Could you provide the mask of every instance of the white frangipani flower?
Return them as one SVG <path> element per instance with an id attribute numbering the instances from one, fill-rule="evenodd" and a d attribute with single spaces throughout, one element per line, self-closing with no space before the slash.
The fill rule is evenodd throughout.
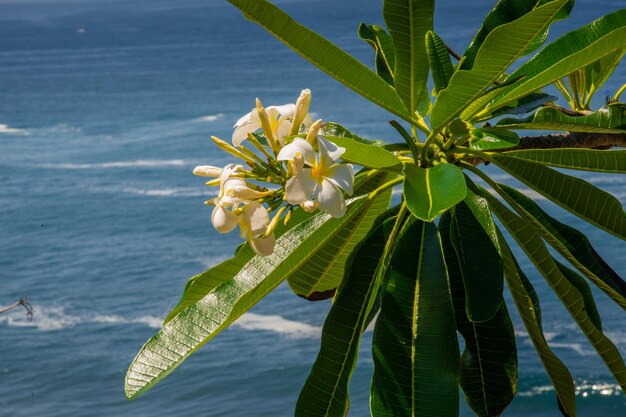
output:
<path id="1" fill-rule="evenodd" d="M 308 113 L 308 102 L 310 102 L 310 91 L 303 90 L 300 101 L 305 103 L 298 106 L 298 112 L 296 104 L 292 103 L 279 106 L 271 106 L 264 108 L 268 118 L 269 126 L 273 138 L 279 142 L 281 146 L 284 144 L 283 138 L 289 135 L 292 128 L 292 122 L 295 120 L 298 124 L 302 123 L 308 127 L 311 123 L 311 118 Z M 262 128 L 262 122 L 258 107 L 253 109 L 247 114 L 242 117 L 235 123 L 232 137 L 232 141 L 235 146 L 239 146 L 247 138 L 248 134 Z M 304 111 L 304 115 L 299 114 Z M 308 95 L 308 101 L 305 99 Z"/>
<path id="2" fill-rule="evenodd" d="M 294 176 L 288 180 L 285 186 L 285 196 L 288 203 L 293 204 L 302 204 L 306 210 L 314 209 L 315 205 L 320 209 L 326 211 L 334 217 L 342 217 L 346 210 L 346 204 L 340 188 L 351 196 L 353 191 L 354 177 L 352 164 L 335 164 L 336 160 L 345 152 L 345 148 L 338 147 L 333 143 L 321 137 L 318 137 L 319 153 L 315 152 L 312 145 L 304 139 L 297 138 L 291 143 L 282 148 L 277 157 L 278 160 L 287 161 L 292 161 Z"/>
<path id="3" fill-rule="evenodd" d="M 270 223 L 270 218 L 265 208 L 259 202 L 253 201 L 246 205 L 238 219 L 241 231 L 240 232 L 241 237 L 247 240 L 251 248 L 259 255 L 264 256 L 268 256 L 273 253 L 275 242 L 275 238 L 273 232 L 269 236 L 265 236 L 266 231 Z"/>

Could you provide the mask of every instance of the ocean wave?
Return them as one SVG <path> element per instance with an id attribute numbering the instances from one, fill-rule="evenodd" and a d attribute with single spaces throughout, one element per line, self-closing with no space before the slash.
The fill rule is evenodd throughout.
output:
<path id="1" fill-rule="evenodd" d="M 0 317 L 0 324 L 12 327 L 32 328 L 41 331 L 57 331 L 82 325 L 106 324 L 113 325 L 140 325 L 159 330 L 164 322 L 162 317 L 147 315 L 132 317 L 126 317 L 118 315 L 97 314 L 91 313 L 80 315 L 67 313 L 63 307 L 48 307 L 34 304 L 34 314 L 32 320 L 28 320 L 25 313 L 19 310 L 12 311 Z M 252 313 L 246 313 L 233 323 L 234 327 L 245 330 L 256 331 L 260 330 L 273 332 L 286 337 L 296 339 L 318 339 L 321 335 L 321 327 L 314 326 L 304 323 L 290 320 L 278 315 L 263 315 Z"/>
<path id="2" fill-rule="evenodd" d="M 199 122 L 213 122 L 218 120 L 222 118 L 224 115 L 223 113 L 216 113 L 218 114 L 213 114 L 207 115 L 194 119 L 194 121 Z"/>
<path id="3" fill-rule="evenodd" d="M 321 327 L 314 326 L 304 323 L 290 320 L 278 315 L 262 315 L 251 313 L 247 313 L 234 322 L 235 326 L 248 330 L 262 330 L 274 332 L 291 338 L 302 339 L 317 339 L 321 337 Z"/>
<path id="4" fill-rule="evenodd" d="M 583 381 L 576 385 L 575 390 L 575 395 L 585 398 L 591 396 L 618 396 L 622 395 L 622 388 L 617 384 L 612 383 L 590 382 Z M 518 392 L 517 395 L 525 397 L 534 397 L 549 393 L 551 395 L 555 388 L 551 385 L 545 385 L 543 386 L 537 386 L 525 391 Z"/>
<path id="5" fill-rule="evenodd" d="M 109 323 L 110 324 L 138 324 L 145 325 L 152 328 L 160 328 L 162 322 L 162 318 L 151 316 L 142 316 L 133 318 L 129 318 L 115 315 L 101 315 L 97 314 L 75 315 L 66 313 L 64 308 L 56 307 L 47 307 L 36 305 L 34 307 L 34 314 L 32 320 L 28 320 L 23 312 L 18 310 L 4 316 L 0 317 L 0 324 L 4 324 L 12 327 L 20 327 L 33 328 L 43 331 L 51 331 L 60 330 L 77 326 L 83 324 Z"/>
<path id="6" fill-rule="evenodd" d="M 17 135 L 24 136 L 29 134 L 28 130 L 24 129 L 16 128 L 12 128 L 5 124 L 0 124 L 0 134 L 11 135 Z"/>
<path id="7" fill-rule="evenodd" d="M 207 193 L 196 188 L 189 187 L 185 188 L 174 188 L 152 189 L 147 189 L 129 188 L 127 187 L 118 189 L 114 188 L 106 189 L 101 189 L 102 191 L 118 193 L 119 192 L 129 194 L 153 197 L 207 197 Z"/>
<path id="8" fill-rule="evenodd" d="M 84 163 L 80 164 L 72 163 L 44 164 L 37 166 L 44 168 L 78 170 L 93 169 L 129 168 L 154 168 L 180 166 L 190 166 L 188 167 L 198 165 L 193 161 L 178 159 L 174 159 L 172 160 L 144 160 L 122 161 L 117 161 L 98 163 Z"/>

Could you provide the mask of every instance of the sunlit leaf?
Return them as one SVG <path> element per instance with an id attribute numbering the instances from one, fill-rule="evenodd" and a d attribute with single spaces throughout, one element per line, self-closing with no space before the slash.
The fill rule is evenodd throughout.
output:
<path id="1" fill-rule="evenodd" d="M 447 88 L 440 92 L 431 112 L 431 122 L 433 129 L 438 130 L 459 114 L 466 107 L 483 94 L 530 45 L 537 36 L 542 33 L 568 0 L 554 0 L 538 8 L 511 22 L 498 26 L 489 32 L 477 53 L 475 61 L 471 69 L 460 69 L 455 72 Z"/>
<path id="2" fill-rule="evenodd" d="M 495 164 L 543 195 L 567 210 L 604 230 L 626 240 L 626 218 L 623 208 L 616 198 L 583 180 L 560 173 L 541 164 L 505 155 L 494 155 L 493 160 Z"/>
<path id="3" fill-rule="evenodd" d="M 294 227 L 277 239 L 274 253 L 270 257 L 255 256 L 234 276 L 217 286 L 198 302 L 186 308 L 170 321 L 144 345 L 131 364 L 126 376 L 125 392 L 128 398 L 134 398 L 152 387 L 171 372 L 196 350 L 223 330 L 264 297 L 294 271 L 299 269 L 348 223 L 362 213 L 362 209 L 368 204 L 369 199 L 365 196 L 349 201 L 347 213 L 344 217 L 336 219 L 325 213 L 318 214 Z"/>
<path id="4" fill-rule="evenodd" d="M 520 141 L 519 135 L 516 133 L 509 130 L 496 128 L 497 127 L 488 127 L 484 128 L 470 129 L 470 138 L 469 147 L 472 149 L 482 150 L 503 149 L 517 146 Z"/>
<path id="5" fill-rule="evenodd" d="M 407 109 L 394 89 L 381 78 L 359 61 L 318 34 L 299 24 L 288 15 L 268 1 L 264 0 L 227 0 L 241 11 L 245 16 L 258 24 L 278 38 L 284 43 L 322 70 L 364 97 L 407 121 L 411 121 L 415 117 Z"/>
<path id="6" fill-rule="evenodd" d="M 393 86 L 394 82 L 393 76 L 394 72 L 395 54 L 393 43 L 389 34 L 380 25 L 368 25 L 362 22 L 358 29 L 359 38 L 367 42 L 375 50 L 375 65 L 376 73 L 388 83 Z"/>
<path id="7" fill-rule="evenodd" d="M 407 205 L 412 214 L 419 219 L 430 222 L 445 211 L 464 199 L 467 191 L 463 174 L 460 168 L 451 164 L 443 163 L 431 168 L 423 168 L 412 165 L 405 165 L 404 170 L 405 176 L 403 190 Z"/>

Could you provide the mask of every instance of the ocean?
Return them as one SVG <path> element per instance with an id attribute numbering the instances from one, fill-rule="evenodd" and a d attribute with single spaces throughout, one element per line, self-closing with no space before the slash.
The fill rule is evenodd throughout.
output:
<path id="1" fill-rule="evenodd" d="M 188 278 L 231 256 L 240 242 L 237 234 L 219 235 L 210 225 L 211 210 L 202 202 L 216 192 L 190 173 L 199 164 L 225 165 L 230 159 L 211 145 L 210 134 L 229 140 L 233 123 L 252 108 L 257 96 L 267 105 L 293 102 L 304 87 L 313 92 L 312 112 L 325 120 L 338 122 L 364 137 L 399 140 L 387 122 L 392 117 L 320 72 L 221 0 L 0 0 L 0 307 L 28 295 L 36 311 L 31 322 L 20 308 L 0 316 L 0 417 L 32 416 L 216 416 L 238 417 L 289 416 L 319 348 L 321 327 L 330 302 L 310 303 L 293 295 L 283 284 L 227 330 L 198 351 L 165 380 L 137 400 L 126 401 L 123 392 L 125 370 L 144 342 L 159 329 L 162 319 L 177 300 Z M 626 416 L 626 397 L 541 277 L 522 261 L 541 298 L 547 340 L 575 377 L 580 416 Z M 379 1 L 276 0 L 277 4 L 371 66 L 371 48 L 355 36 L 359 22 L 383 23 Z M 516 329 L 520 365 L 519 394 L 503 416 L 559 416 L 553 391 L 513 306 L 509 305 Z M 456 51 L 462 51 L 494 1 L 439 0 L 436 18 L 437 31 Z M 566 222 L 588 234 L 597 249 L 621 276 L 626 275 L 626 244 L 530 194 L 552 213 L 562 215 Z M 365 336 L 351 387 L 351 416 L 368 416 L 368 389 L 372 366 L 369 331 Z M 624 0 L 580 0 L 571 19 L 555 24 L 550 38 L 625 6 Z M 596 290 L 605 331 L 626 355 L 626 331 L 622 310 Z M 613 174 L 583 173 L 582 177 L 626 202 L 626 180 Z M 606 93 L 626 83 L 625 66 L 620 67 Z M 490 166 L 486 168 L 501 181 L 510 180 Z M 463 405 L 462 416 L 473 415 Z"/>

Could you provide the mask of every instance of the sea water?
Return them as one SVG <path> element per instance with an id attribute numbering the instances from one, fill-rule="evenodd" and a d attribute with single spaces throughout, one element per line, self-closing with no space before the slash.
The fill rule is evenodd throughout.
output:
<path id="1" fill-rule="evenodd" d="M 222 0 L 113 0 L 0 0 L 0 307 L 28 295 L 35 308 L 34 320 L 28 322 L 23 309 L 0 315 L 0 416 L 223 416 L 234 417 L 289 416 L 319 348 L 321 327 L 330 302 L 310 303 L 293 295 L 285 284 L 280 287 L 141 398 L 128 402 L 123 395 L 124 372 L 141 346 L 156 331 L 190 277 L 231 256 L 239 240 L 237 234 L 219 235 L 210 226 L 210 210 L 202 202 L 216 193 L 190 174 L 197 164 L 223 165 L 232 159 L 211 146 L 210 134 L 229 140 L 234 121 L 253 107 L 256 96 L 266 105 L 293 102 L 303 87 L 313 90 L 312 112 L 325 120 L 340 122 L 361 136 L 399 141 L 387 122 L 393 117 L 321 73 Z M 557 355 L 570 367 L 576 381 L 580 416 L 625 416 L 626 400 L 608 371 L 541 277 L 522 261 L 542 300 L 546 338 Z M 297 18 L 372 66 L 372 49 L 355 36 L 359 22 L 383 23 L 379 1 L 315 1 L 276 1 Z M 509 308 L 516 327 L 520 366 L 519 394 L 504 416 L 557 416 L 555 394 L 513 307 Z M 435 27 L 455 50 L 462 51 L 494 1 L 439 0 Z M 626 275 L 625 243 L 579 220 L 530 192 L 540 204 L 586 233 L 619 274 Z M 367 416 L 367 397 L 372 368 L 370 349 L 371 332 L 366 333 L 351 387 L 352 416 Z M 625 6 L 625 1 L 579 0 L 573 18 L 555 25 L 551 37 Z M 626 332 L 622 311 L 597 291 L 605 331 L 625 354 Z M 584 173 L 584 179 L 626 201 L 625 180 L 612 174 Z M 600 100 L 626 82 L 624 67 L 620 68 Z M 489 167 L 498 180 L 509 181 L 508 176 Z"/>

